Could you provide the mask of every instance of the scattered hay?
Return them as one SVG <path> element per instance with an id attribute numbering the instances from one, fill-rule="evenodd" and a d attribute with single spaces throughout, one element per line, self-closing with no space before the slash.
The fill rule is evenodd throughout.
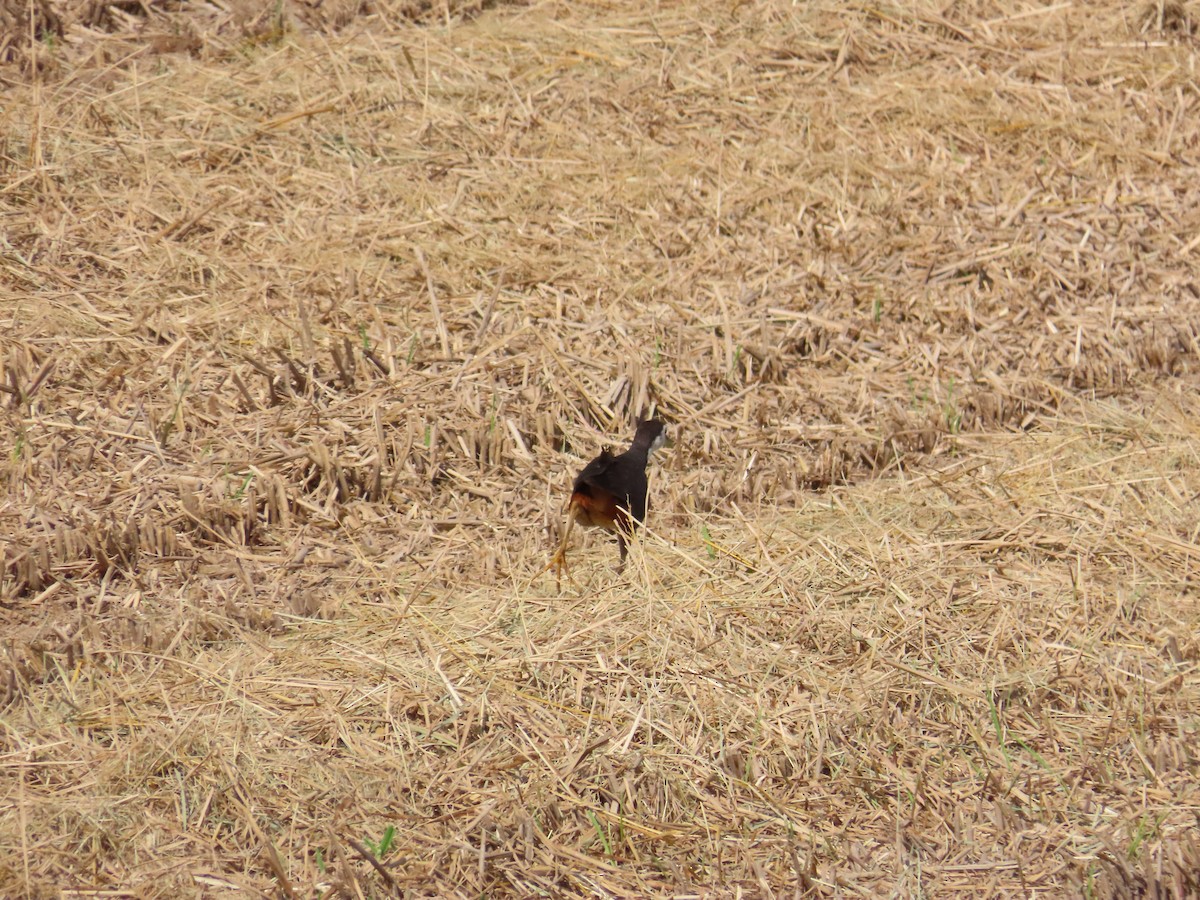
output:
<path id="1" fill-rule="evenodd" d="M 393 31 L 416 24 L 449 25 L 471 20 L 487 9 L 515 2 L 507 0 L 309 0 L 209 2 L 202 0 L 0 0 L 0 63 L 15 63 L 21 75 L 47 77 L 94 67 L 121 69 L 137 58 L 162 54 L 182 53 L 201 58 L 222 58 L 241 53 L 256 46 L 276 45 L 294 33 L 335 33 L 344 28 L 360 28 L 365 21 L 374 33 Z"/>
<path id="2" fill-rule="evenodd" d="M 597 6 L 166 4 L 33 7 L 42 65 L 11 69 L 0 158 L 0 485 L 0 844 L 0 894 L 257 892 L 302 895 L 1014 894 L 1183 895 L 1196 892 L 1196 559 L 1197 212 L 1191 46 L 1186 8 L 1159 4 L 1153 21 L 1125 5 L 920 4 L 910 8 L 696 2 L 653 11 Z M 647 534 L 619 579 L 593 535 L 575 567 L 584 589 L 561 597 L 541 578 L 571 474 L 651 411 L 670 421 L 677 444 L 654 464 Z M 9 14 L 6 49 L 30 46 Z"/>
<path id="3" fill-rule="evenodd" d="M 0 64 L 15 64 L 25 72 L 40 71 L 46 64 L 49 55 L 41 51 L 42 45 L 62 38 L 64 34 L 63 22 L 48 0 L 1 0 L 0 5 Z"/>
<path id="4" fill-rule="evenodd" d="M 1196 32 L 1196 23 L 1187 5 L 1179 0 L 1155 0 L 1145 5 L 1142 11 L 1140 24 L 1142 33 L 1153 32 L 1160 34 L 1176 34 L 1188 37 L 1194 36 Z"/>

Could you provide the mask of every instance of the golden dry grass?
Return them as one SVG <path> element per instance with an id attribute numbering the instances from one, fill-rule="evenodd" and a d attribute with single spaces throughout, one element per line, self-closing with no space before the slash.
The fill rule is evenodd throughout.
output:
<path id="1" fill-rule="evenodd" d="M 637 12 L 625 4 L 175 4 L 3 4 L 0 166 L 0 896 L 1189 896 L 1200 892 L 1200 611 L 1196 600 L 1200 319 L 1195 20 L 1190 4 L 968 2 L 891 5 L 685 2 Z M 677 444 L 653 465 L 650 528 L 620 577 L 610 543 L 590 534 L 571 554 L 579 589 L 543 575 L 573 471 L 652 410 L 672 423 Z"/>

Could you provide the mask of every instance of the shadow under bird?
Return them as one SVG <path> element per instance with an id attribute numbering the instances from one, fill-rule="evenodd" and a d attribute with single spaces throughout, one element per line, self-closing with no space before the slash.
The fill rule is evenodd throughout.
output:
<path id="1" fill-rule="evenodd" d="M 544 571 L 553 568 L 560 583 L 562 572 L 567 571 L 566 551 L 571 532 L 576 523 L 584 527 L 597 527 L 616 534 L 620 553 L 619 572 L 624 568 L 628 545 L 637 527 L 644 521 L 647 509 L 648 480 L 646 470 L 649 457 L 666 442 L 666 426 L 660 420 L 650 419 L 639 423 L 632 443 L 625 452 L 615 456 L 607 447 L 576 476 L 567 510 L 567 525 L 559 547 Z"/>

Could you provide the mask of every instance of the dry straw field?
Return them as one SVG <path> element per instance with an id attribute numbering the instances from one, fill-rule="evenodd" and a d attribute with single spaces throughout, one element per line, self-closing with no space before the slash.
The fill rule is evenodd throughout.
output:
<path id="1" fill-rule="evenodd" d="M 7 0 L 0 24 L 0 897 L 1181 897 L 1200 893 L 1200 472 L 1200 101 L 1195 4 L 1024 0 L 567 2 L 501 3 Z M 571 549 L 575 584 L 544 574 L 574 471 L 652 411 L 669 422 L 676 442 L 652 463 L 650 526 L 620 575 L 611 539 L 589 532 Z"/>

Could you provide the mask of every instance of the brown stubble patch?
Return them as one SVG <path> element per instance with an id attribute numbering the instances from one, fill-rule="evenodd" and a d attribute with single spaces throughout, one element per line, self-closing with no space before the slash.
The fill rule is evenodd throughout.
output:
<path id="1" fill-rule="evenodd" d="M 111 5 L 95 22 L 53 4 L 64 39 L 40 43 L 38 66 L 11 69 L 2 151 L 0 301 L 0 630 L 0 837 L 0 895 L 72 891 L 374 895 L 962 894 L 1195 892 L 1196 540 L 1196 232 L 1191 28 L 1173 6 L 1024 7 L 1000 2 L 909 9 L 695 3 L 652 12 L 556 4 L 431 14 L 419 26 L 392 14 L 274 26 L 246 11 Z M 651 517 L 623 578 L 612 573 L 615 550 L 593 535 L 571 557 L 580 585 L 559 596 L 543 576 L 572 473 L 653 409 L 670 421 L 678 443 L 652 465 Z M 390 825 L 396 838 L 377 866 L 367 860 Z"/>

